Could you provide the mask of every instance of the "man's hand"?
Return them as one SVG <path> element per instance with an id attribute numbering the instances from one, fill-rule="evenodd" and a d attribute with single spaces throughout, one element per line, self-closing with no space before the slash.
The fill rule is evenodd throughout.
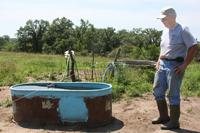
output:
<path id="1" fill-rule="evenodd" d="M 180 71 L 180 76 L 182 73 L 187 67 L 193 59 L 198 49 L 198 45 L 197 44 L 190 47 L 190 48 L 187 56 L 184 63 L 182 64 L 184 65 L 176 66 L 172 67 L 177 69 L 174 69 L 174 73 L 175 71 L 177 75 Z"/>
<path id="2" fill-rule="evenodd" d="M 176 72 L 176 74 L 180 73 L 181 76 L 182 72 L 188 67 L 184 64 L 179 66 L 176 66 L 172 67 L 177 69 L 172 70 L 175 72 Z"/>
<path id="3" fill-rule="evenodd" d="M 157 72 L 159 68 L 159 63 L 161 60 L 161 56 L 159 55 L 157 63 L 156 62 L 156 67 L 155 68 Z"/>
<path id="4" fill-rule="evenodd" d="M 155 68 L 157 72 L 159 68 L 159 62 L 160 62 L 159 60 L 156 64 L 156 67 Z"/>

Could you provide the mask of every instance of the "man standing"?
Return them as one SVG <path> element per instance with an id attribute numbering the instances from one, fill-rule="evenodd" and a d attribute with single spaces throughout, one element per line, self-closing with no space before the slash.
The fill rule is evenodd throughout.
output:
<path id="1" fill-rule="evenodd" d="M 177 15 L 175 11 L 172 7 L 164 7 L 161 11 L 160 16 L 156 19 L 160 19 L 165 26 L 161 38 L 161 43 L 160 45 L 161 49 L 157 64 L 156 65 L 156 70 L 157 70 L 155 75 L 153 89 L 153 93 L 157 102 L 157 104 L 160 116 L 152 120 L 152 124 L 162 124 L 168 122 L 167 124 L 161 126 L 161 129 L 175 129 L 180 127 L 179 121 L 180 113 L 180 89 L 185 70 L 190 63 L 193 59 L 195 55 L 198 48 L 196 39 L 192 35 L 187 27 L 176 22 L 176 17 Z M 170 107 L 170 116 L 169 118 L 167 103 L 165 99 L 165 94 L 168 88 L 169 92 L 166 97 L 169 99 Z M 186 51 L 189 49 L 189 52 Z"/>

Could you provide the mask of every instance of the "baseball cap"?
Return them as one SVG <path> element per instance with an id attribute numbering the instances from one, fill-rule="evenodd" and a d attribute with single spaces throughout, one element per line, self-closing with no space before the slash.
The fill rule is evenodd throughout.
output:
<path id="1" fill-rule="evenodd" d="M 160 16 L 157 17 L 157 19 L 161 19 L 166 17 L 167 16 L 172 14 L 176 14 L 176 12 L 172 7 L 168 6 L 169 7 L 164 7 L 161 11 Z"/>

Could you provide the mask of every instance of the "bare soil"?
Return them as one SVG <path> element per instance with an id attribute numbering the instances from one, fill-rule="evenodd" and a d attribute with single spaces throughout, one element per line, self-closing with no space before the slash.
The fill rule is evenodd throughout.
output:
<path id="1" fill-rule="evenodd" d="M 111 123 L 107 125 L 98 127 L 90 127 L 82 125 L 75 124 L 71 125 L 55 125 L 23 124 L 18 125 L 13 119 L 13 113 L 12 106 L 6 107 L 0 106 L 0 132 L 5 133 L 29 133 L 27 132 L 34 133 L 57 133 L 74 132 L 78 133 L 87 132 L 103 132 L 126 133 L 172 133 L 176 132 L 181 133 L 200 133 L 200 97 L 189 97 L 185 100 L 182 96 L 181 106 L 180 129 L 172 130 L 161 130 L 160 128 L 161 124 L 155 125 L 150 124 L 152 119 L 158 116 L 158 112 L 156 104 L 153 95 L 149 94 L 145 94 L 141 97 L 135 97 L 130 100 L 132 101 L 128 103 L 123 99 L 116 103 L 112 103 L 112 114 L 113 118 Z M 0 104 L 7 99 L 11 100 L 11 92 L 9 86 L 0 87 Z"/>

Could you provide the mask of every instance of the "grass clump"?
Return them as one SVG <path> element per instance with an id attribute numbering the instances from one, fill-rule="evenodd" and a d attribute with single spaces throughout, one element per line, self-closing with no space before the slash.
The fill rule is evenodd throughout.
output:
<path id="1" fill-rule="evenodd" d="M 196 95 L 200 97 L 200 87 L 199 89 L 200 83 L 200 75 L 199 77 L 200 73 L 200 67 L 199 63 L 193 63 L 189 65 L 186 70 L 182 84 L 181 89 L 181 94 L 184 95 L 185 99 L 188 99 L 186 98 L 190 96 L 194 96 Z"/>
<path id="2" fill-rule="evenodd" d="M 191 108 L 187 110 L 187 113 L 192 114 L 194 114 L 193 110 L 191 109 L 193 108 Z"/>
<path id="3" fill-rule="evenodd" d="M 12 106 L 12 101 L 7 98 L 1 103 L 0 102 L 0 106 L 7 107 Z"/>
<path id="4" fill-rule="evenodd" d="M 154 76 L 152 76 L 152 74 L 154 75 L 154 70 L 146 68 L 132 68 L 128 66 L 125 68 L 123 68 L 123 72 L 122 72 L 118 70 L 118 82 L 117 82 L 116 78 L 110 78 L 110 74 L 111 72 L 106 74 L 107 76 L 107 78 L 105 78 L 106 82 L 112 84 L 112 97 L 113 101 L 117 101 L 121 98 L 123 97 L 128 102 L 130 102 L 130 98 L 133 97 L 142 96 L 143 93 L 152 91 Z"/>

